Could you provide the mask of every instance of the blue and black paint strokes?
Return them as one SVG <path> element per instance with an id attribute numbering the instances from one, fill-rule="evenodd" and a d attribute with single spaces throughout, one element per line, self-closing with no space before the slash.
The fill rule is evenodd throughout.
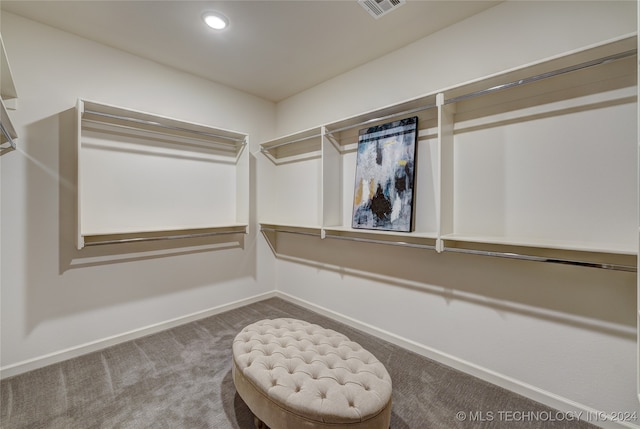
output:
<path id="1" fill-rule="evenodd" d="M 352 227 L 357 228 L 386 230 L 407 232 L 412 231 L 415 170 L 415 158 L 417 135 L 417 116 L 360 130 L 357 157 Z"/>

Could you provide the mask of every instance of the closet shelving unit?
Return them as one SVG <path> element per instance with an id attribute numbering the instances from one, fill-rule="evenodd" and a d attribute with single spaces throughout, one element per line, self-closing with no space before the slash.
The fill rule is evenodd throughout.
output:
<path id="1" fill-rule="evenodd" d="M 249 215 L 249 195 L 247 135 L 204 125 L 81 99 L 77 103 L 78 196 L 77 249 L 92 245 L 207 237 L 217 235 L 243 234 L 247 232 Z"/>
<path id="2" fill-rule="evenodd" d="M 637 63 L 636 34 L 452 87 L 408 101 L 261 144 L 261 150 L 270 160 L 274 181 L 269 198 L 271 211 L 260 226 L 277 252 L 276 234 L 287 233 L 431 249 L 440 252 L 454 252 L 576 265 L 624 271 L 636 271 L 638 247 L 637 131 L 635 127 L 637 100 Z M 394 233 L 350 228 L 358 130 L 369 126 L 418 115 L 419 138 L 417 147 L 414 232 Z"/>
<path id="3" fill-rule="evenodd" d="M 12 123 L 7 110 L 15 110 L 17 101 L 17 93 L 13 79 L 11 70 L 6 53 L 4 44 L 0 35 L 0 127 L 0 153 L 17 148 L 14 140 L 18 138 L 15 128 Z"/>

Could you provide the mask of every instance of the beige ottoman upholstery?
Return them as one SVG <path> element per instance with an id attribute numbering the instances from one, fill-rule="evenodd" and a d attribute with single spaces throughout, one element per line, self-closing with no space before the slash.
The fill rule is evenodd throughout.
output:
<path id="1" fill-rule="evenodd" d="M 244 328 L 236 337 L 233 343 L 233 379 L 238 393 L 254 414 L 259 419 L 272 429 L 335 428 L 389 429 L 392 386 L 390 377 L 384 366 L 369 352 L 340 333 L 295 319 L 261 320 Z"/>

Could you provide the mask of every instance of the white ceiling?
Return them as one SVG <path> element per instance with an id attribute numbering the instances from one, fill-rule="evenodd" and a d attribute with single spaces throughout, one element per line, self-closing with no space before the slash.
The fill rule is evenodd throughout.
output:
<path id="1" fill-rule="evenodd" d="M 19 1 L 1 0 L 1 9 L 211 80 L 277 102 L 480 12 L 499 2 L 477 0 L 411 1 L 378 19 L 373 18 L 354 0 L 327 1 L 323 0 L 274 1 L 270 0 L 247 1 L 241 0 L 217 1 Z M 221 32 L 206 28 L 200 16 L 208 10 L 223 12 L 230 21 L 230 26 Z"/>

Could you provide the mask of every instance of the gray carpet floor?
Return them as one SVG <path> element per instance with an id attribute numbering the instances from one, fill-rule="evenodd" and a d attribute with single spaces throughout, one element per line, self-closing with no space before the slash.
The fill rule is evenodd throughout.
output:
<path id="1" fill-rule="evenodd" d="M 302 319 L 343 333 L 370 351 L 386 366 L 393 383 L 393 408 L 391 429 L 469 428 L 594 428 L 585 422 L 543 418 L 557 415 L 556 411 L 519 395 L 450 368 L 372 336 L 278 298 L 272 298 L 96 352 L 3 380 L 0 384 L 1 427 L 5 429 L 24 428 L 59 428 L 70 429 L 109 428 L 172 428 L 253 429 L 253 419 L 249 409 L 237 394 L 231 376 L 231 344 L 236 334 L 245 326 L 260 319 L 286 317 Z M 513 412 L 510 419 L 503 411 Z M 466 418 L 460 419 L 460 412 L 466 413 Z M 518 418 L 527 415 L 541 418 Z"/>

